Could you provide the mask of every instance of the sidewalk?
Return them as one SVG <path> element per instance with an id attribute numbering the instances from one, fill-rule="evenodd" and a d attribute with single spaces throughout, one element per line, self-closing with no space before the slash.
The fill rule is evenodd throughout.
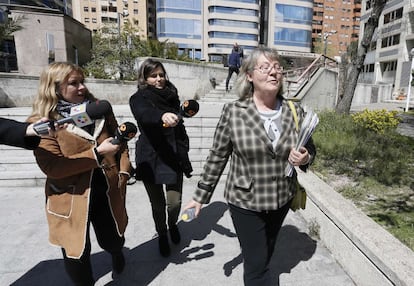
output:
<path id="1" fill-rule="evenodd" d="M 97 285 L 132 285 L 136 286 L 147 285 L 190 286 L 194 285 L 235 286 L 242 286 L 242 262 L 238 243 L 226 205 L 223 200 L 223 179 L 217 188 L 211 203 L 204 207 L 199 218 L 189 223 L 179 222 L 179 226 L 182 236 L 182 241 L 178 246 L 172 245 L 172 255 L 168 258 L 163 258 L 159 255 L 157 241 L 154 237 L 155 231 L 148 198 L 141 182 L 128 187 L 128 205 L 129 223 L 126 233 L 126 242 L 124 252 L 127 262 L 125 270 L 114 282 L 111 276 L 111 257 L 100 249 L 91 229 L 92 247 L 92 263 Z M 64 270 L 60 249 L 52 246 L 48 242 L 48 233 L 44 207 L 43 187 L 32 188 L 0 188 L 2 196 L 0 203 L 0 226 L 2 230 L 0 234 L 0 285 L 24 285 L 59 286 L 71 285 Z M 299 214 L 290 212 L 281 231 L 271 265 L 271 270 L 275 280 L 274 285 L 305 286 L 355 285 L 323 245 L 309 236 L 306 223 Z M 185 180 L 184 185 L 183 204 L 187 203 L 191 196 L 197 179 Z"/>

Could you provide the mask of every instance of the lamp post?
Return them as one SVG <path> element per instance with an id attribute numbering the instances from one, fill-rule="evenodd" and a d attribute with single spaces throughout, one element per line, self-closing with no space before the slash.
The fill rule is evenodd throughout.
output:
<path id="1" fill-rule="evenodd" d="M 328 37 L 332 35 L 337 33 L 337 31 L 335 30 L 333 30 L 329 32 L 325 32 L 323 33 L 324 47 L 324 65 L 326 62 L 327 47 L 327 43 Z"/>
<path id="2" fill-rule="evenodd" d="M 123 75 L 121 62 L 122 50 L 121 31 L 121 16 L 124 17 L 128 17 L 129 13 L 127 11 L 123 11 L 122 13 L 117 12 L 117 28 L 118 34 L 119 40 L 118 38 L 119 48 L 119 76 L 122 81 L 123 79 Z"/>
<path id="3" fill-rule="evenodd" d="M 411 93 L 411 89 L 413 77 L 412 75 L 414 67 L 414 49 L 413 47 L 410 51 L 411 59 L 411 66 L 409 76 L 408 90 L 407 92 L 406 105 L 405 112 L 408 112 L 409 110 L 409 106 Z"/>

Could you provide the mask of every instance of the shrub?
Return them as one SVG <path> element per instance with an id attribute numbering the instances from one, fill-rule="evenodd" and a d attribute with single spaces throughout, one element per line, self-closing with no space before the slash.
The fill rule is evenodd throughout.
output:
<path id="1" fill-rule="evenodd" d="M 374 131 L 378 133 L 383 134 L 388 130 L 396 128 L 400 122 L 400 120 L 397 116 L 397 111 L 388 111 L 384 109 L 380 110 L 369 110 L 365 109 L 364 111 L 356 113 L 351 116 L 355 123 L 367 129 Z"/>

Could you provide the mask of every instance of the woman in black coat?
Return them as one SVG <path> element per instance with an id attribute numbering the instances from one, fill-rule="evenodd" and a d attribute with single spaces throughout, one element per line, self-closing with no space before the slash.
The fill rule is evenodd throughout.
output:
<path id="1" fill-rule="evenodd" d="M 139 127 L 140 135 L 136 145 L 136 179 L 143 181 L 152 206 L 152 213 L 159 239 L 159 246 L 160 254 L 165 257 L 170 256 L 170 250 L 167 233 L 169 231 L 172 242 L 176 244 L 180 242 L 180 233 L 176 225 L 181 207 L 183 176 L 191 177 L 192 167 L 188 157 L 189 141 L 182 119 L 178 116 L 180 107 L 180 103 L 176 88 L 168 79 L 165 69 L 161 62 L 151 59 L 147 59 L 141 64 L 138 74 L 138 91 L 130 99 L 130 107 Z M 168 219 L 165 211 L 167 207 Z M 164 191 L 165 186 L 166 198 Z"/>

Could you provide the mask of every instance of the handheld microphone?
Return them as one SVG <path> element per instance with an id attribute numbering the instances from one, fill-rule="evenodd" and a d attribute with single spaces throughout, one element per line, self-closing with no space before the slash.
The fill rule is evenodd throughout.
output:
<path id="1" fill-rule="evenodd" d="M 180 111 L 180 115 L 184 117 L 191 117 L 197 114 L 199 110 L 199 104 L 196 100 L 190 99 L 191 100 L 187 100 L 182 103 Z"/>
<path id="2" fill-rule="evenodd" d="M 69 117 L 63 118 L 56 121 L 41 122 L 34 125 L 33 127 L 37 134 L 41 135 L 48 134 L 48 128 L 54 129 L 55 123 L 62 125 L 66 123 L 72 123 L 79 127 L 86 126 L 92 124 L 94 120 L 98 119 L 102 117 L 106 114 L 112 111 L 111 105 L 108 101 L 104 100 L 99 100 L 88 104 L 85 103 L 74 106 L 71 108 Z"/>
<path id="3" fill-rule="evenodd" d="M 199 104 L 196 100 L 192 99 L 188 99 L 190 100 L 186 100 L 181 104 L 180 109 L 178 115 L 180 121 L 183 117 L 186 118 L 192 117 L 198 113 L 199 109 Z M 164 123 L 163 122 L 163 127 L 169 127 L 168 124 Z"/>
<path id="4" fill-rule="evenodd" d="M 114 138 L 111 142 L 112 144 L 117 145 L 121 144 L 122 142 L 126 142 L 134 138 L 137 133 L 137 129 L 136 125 L 130 122 L 124 122 L 117 128 L 116 133 Z"/>

